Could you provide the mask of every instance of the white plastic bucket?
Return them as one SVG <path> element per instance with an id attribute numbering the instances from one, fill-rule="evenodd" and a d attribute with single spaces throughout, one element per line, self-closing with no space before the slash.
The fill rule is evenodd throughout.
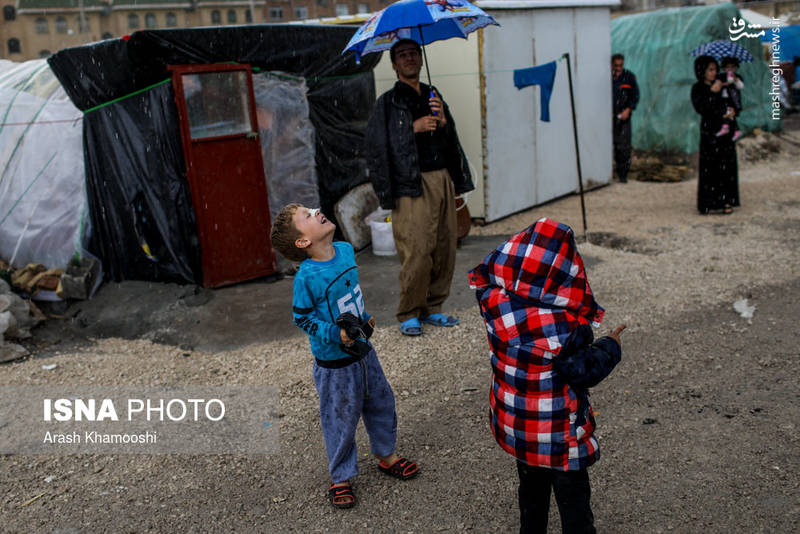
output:
<path id="1" fill-rule="evenodd" d="M 380 256 L 389 256 L 397 254 L 392 231 L 392 223 L 385 220 L 391 215 L 391 210 L 386 210 L 380 208 L 369 214 L 364 220 L 369 226 L 371 231 L 372 247 L 373 254 Z"/>

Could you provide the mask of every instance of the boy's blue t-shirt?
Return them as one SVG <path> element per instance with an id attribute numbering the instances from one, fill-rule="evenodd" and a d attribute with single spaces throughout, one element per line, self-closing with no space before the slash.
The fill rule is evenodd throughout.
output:
<path id="1" fill-rule="evenodd" d="M 293 317 L 295 324 L 305 331 L 309 336 L 311 348 L 314 357 L 321 360 L 333 360 L 352 356 L 340 350 L 340 328 L 335 324 L 338 317 L 345 312 L 349 312 L 365 321 L 369 320 L 369 316 L 366 312 L 359 282 L 353 247 L 348 242 L 334 242 L 335 256 L 330 260 L 321 262 L 307 259 L 302 262 L 294 280 L 293 297 Z"/>

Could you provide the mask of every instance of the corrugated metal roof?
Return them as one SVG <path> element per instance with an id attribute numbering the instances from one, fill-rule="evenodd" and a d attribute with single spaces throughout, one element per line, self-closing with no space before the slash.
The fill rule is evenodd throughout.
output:
<path id="1" fill-rule="evenodd" d="M 186 1 L 174 0 L 113 0 L 112 5 L 115 6 L 135 6 L 139 5 L 143 7 L 156 5 L 169 4 L 184 5 L 189 6 L 190 2 Z"/>
<path id="2" fill-rule="evenodd" d="M 113 9 L 115 7 L 140 7 L 144 8 L 152 6 L 168 5 L 189 7 L 193 2 L 186 0 L 19 0 L 18 9 L 23 10 L 66 9 L 76 9 L 82 6 L 84 8 L 95 8 L 109 6 Z M 193 3 L 197 6 L 208 5 L 231 4 L 243 4 L 247 0 L 200 0 Z M 263 5 L 265 0 L 258 0 L 255 5 Z"/>
<path id="3" fill-rule="evenodd" d="M 52 9 L 56 8 L 67 9 L 74 8 L 76 9 L 82 6 L 85 8 L 102 7 L 110 2 L 99 0 L 19 0 L 18 9 Z"/>

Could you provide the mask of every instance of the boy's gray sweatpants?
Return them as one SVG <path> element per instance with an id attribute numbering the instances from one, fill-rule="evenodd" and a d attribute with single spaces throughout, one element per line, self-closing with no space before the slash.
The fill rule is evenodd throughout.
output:
<path id="1" fill-rule="evenodd" d="M 326 368 L 314 363 L 313 378 L 320 400 L 320 413 L 322 430 L 329 461 L 329 468 L 333 483 L 345 482 L 358 474 L 355 434 L 359 420 L 362 416 L 370 442 L 372 455 L 387 456 L 395 451 L 397 424 L 393 392 L 383 372 L 376 354 L 374 350 L 358 362 L 339 368 Z"/>

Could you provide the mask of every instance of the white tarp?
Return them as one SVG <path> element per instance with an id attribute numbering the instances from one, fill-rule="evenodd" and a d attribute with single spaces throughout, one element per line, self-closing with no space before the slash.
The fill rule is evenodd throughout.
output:
<path id="1" fill-rule="evenodd" d="M 63 268 L 76 252 L 83 255 L 83 240 L 89 224 L 86 196 L 82 142 L 82 114 L 71 102 L 44 59 L 19 63 L 0 60 L 0 257 L 16 267 L 22 267 L 29 263 L 40 263 L 49 268 Z"/>

